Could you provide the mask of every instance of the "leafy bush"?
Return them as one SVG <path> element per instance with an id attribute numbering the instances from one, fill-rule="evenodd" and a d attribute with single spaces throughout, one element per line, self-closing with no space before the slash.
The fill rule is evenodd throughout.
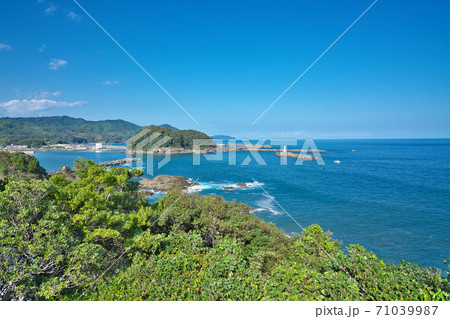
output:
<path id="1" fill-rule="evenodd" d="M 21 152 L 8 152 L 0 151 L 0 177 L 12 177 L 29 178 L 43 178 L 46 174 L 45 169 L 40 166 L 38 160 L 34 156 L 30 156 Z"/>
<path id="2" fill-rule="evenodd" d="M 310 226 L 297 237 L 290 238 L 272 224 L 266 224 L 249 212 L 250 208 L 243 204 L 228 202 L 217 196 L 201 196 L 172 190 L 151 206 L 137 191 L 139 185 L 132 180 L 143 172 L 139 170 L 129 170 L 124 167 L 108 169 L 96 165 L 91 161 L 76 160 L 76 180 L 69 180 L 63 175 L 56 175 L 47 180 L 9 180 L 0 186 L 0 299 L 5 300 L 287 300 L 450 300 L 448 281 L 437 271 L 402 262 L 398 265 L 385 263 L 359 245 L 350 245 L 345 252 L 339 243 L 317 225 Z"/>

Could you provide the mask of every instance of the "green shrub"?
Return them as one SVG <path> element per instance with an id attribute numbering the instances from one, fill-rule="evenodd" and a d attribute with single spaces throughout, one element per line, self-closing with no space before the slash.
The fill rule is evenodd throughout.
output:
<path id="1" fill-rule="evenodd" d="M 265 223 L 250 213 L 250 208 L 246 205 L 227 201 L 217 196 L 201 196 L 172 190 L 151 206 L 137 191 L 139 185 L 132 180 L 143 173 L 139 170 L 129 170 L 123 167 L 108 169 L 80 159 L 75 162 L 77 180 L 68 180 L 63 174 L 53 176 L 48 180 L 21 180 L 7 179 L 0 186 L 0 299 L 5 300 L 302 300 L 450 300 L 448 280 L 435 269 L 422 268 L 405 262 L 396 265 L 384 262 L 360 246 L 351 244 L 345 252 L 339 243 L 317 225 L 308 226 L 298 237 L 290 238 L 272 224 Z"/>

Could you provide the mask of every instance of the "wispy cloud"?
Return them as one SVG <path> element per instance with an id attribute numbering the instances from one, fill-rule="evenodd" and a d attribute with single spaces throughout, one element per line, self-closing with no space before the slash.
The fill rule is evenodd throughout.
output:
<path id="1" fill-rule="evenodd" d="M 46 46 L 44 43 L 42 46 L 41 44 L 41 46 L 38 50 L 39 53 L 41 53 L 45 50 Z"/>
<path id="2" fill-rule="evenodd" d="M 107 81 L 100 83 L 103 85 L 108 85 L 112 86 L 110 85 L 115 85 L 119 83 L 119 81 L 115 80 L 116 81 L 111 81 L 107 80 Z"/>
<path id="3" fill-rule="evenodd" d="M 8 51 L 12 50 L 12 47 L 10 45 L 6 44 L 4 44 L 0 43 L 0 51 Z"/>
<path id="4" fill-rule="evenodd" d="M 20 90 L 19 89 L 15 89 L 15 95 L 17 100 L 22 99 L 30 100 L 33 99 L 37 100 L 42 99 L 59 97 L 61 95 L 61 91 L 57 90 L 53 91 L 54 90 L 39 89 L 39 91 L 36 91 L 32 93 L 23 94 L 22 95 Z"/>
<path id="5" fill-rule="evenodd" d="M 39 99 L 51 97 L 57 97 L 61 95 L 61 93 L 60 91 L 56 91 L 52 92 L 43 90 L 41 89 L 39 92 L 34 94 L 34 98 Z"/>
<path id="6" fill-rule="evenodd" d="M 0 110 L 5 112 L 9 115 L 23 114 L 28 113 L 34 112 L 41 111 L 53 108 L 70 107 L 74 107 L 81 106 L 87 103 L 87 101 L 78 101 L 74 102 L 58 101 L 46 99 L 24 99 L 22 100 L 12 100 L 5 102 L 0 103 Z"/>
<path id="7" fill-rule="evenodd" d="M 52 4 L 49 4 L 51 5 L 47 8 L 46 8 L 44 12 L 45 12 L 45 14 L 49 15 L 53 15 L 57 9 L 57 7 Z"/>
<path id="8" fill-rule="evenodd" d="M 56 70 L 68 64 L 69 63 L 65 60 L 59 59 L 52 59 L 49 63 L 49 68 L 52 70 Z"/>
<path id="9" fill-rule="evenodd" d="M 74 21 L 79 22 L 81 20 L 81 16 L 72 11 L 70 11 L 67 15 L 68 18 Z"/>

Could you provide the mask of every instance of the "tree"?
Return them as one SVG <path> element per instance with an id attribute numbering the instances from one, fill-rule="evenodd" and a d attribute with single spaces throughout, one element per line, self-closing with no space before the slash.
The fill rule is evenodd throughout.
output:
<path id="1" fill-rule="evenodd" d="M 246 205 L 227 201 L 217 196 L 202 196 L 172 190 L 151 206 L 138 192 L 138 184 L 132 180 L 144 172 L 120 167 L 107 169 L 92 162 L 79 159 L 75 162 L 76 180 L 70 180 L 60 173 L 47 180 L 22 180 L 8 178 L 0 183 L 0 300 L 289 300 L 450 300 L 449 283 L 438 271 L 403 262 L 398 265 L 385 263 L 359 245 L 351 245 L 344 251 L 338 242 L 316 225 L 310 226 L 297 236 L 290 238 L 272 224 L 267 224 L 252 214 Z"/>
<path id="2" fill-rule="evenodd" d="M 64 262 L 66 255 L 74 241 L 74 237 L 70 230 L 67 213 L 61 211 L 52 198 L 53 188 L 44 181 L 20 182 L 11 181 L 6 187 L 4 191 L 0 193 L 0 260 L 1 264 L 0 275 L 1 299 L 6 300 L 12 299 L 16 300 L 33 299 L 39 298 L 43 286 L 47 284 L 49 280 L 62 276 L 65 267 Z"/>
<path id="3" fill-rule="evenodd" d="M 47 299 L 59 298 L 73 294 L 83 288 L 89 287 L 114 259 L 124 251 L 126 238 L 130 239 L 135 233 L 140 231 L 138 217 L 127 212 L 143 205 L 143 199 L 137 195 L 135 182 L 130 181 L 134 174 L 141 173 L 123 168 L 117 168 L 107 171 L 104 167 L 99 167 L 89 161 L 78 161 L 80 179 L 75 182 L 66 180 L 63 175 L 54 176 L 48 181 L 41 180 L 23 181 L 10 181 L 0 193 L 0 296 L 2 300 Z"/>

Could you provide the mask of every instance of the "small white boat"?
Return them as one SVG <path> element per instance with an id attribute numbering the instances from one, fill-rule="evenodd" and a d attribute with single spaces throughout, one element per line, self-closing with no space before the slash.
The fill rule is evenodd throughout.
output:
<path id="1" fill-rule="evenodd" d="M 352 152 L 355 152 L 355 150 L 352 150 Z"/>
<path id="2" fill-rule="evenodd" d="M 334 163 L 339 164 L 341 163 L 340 160 L 335 160 Z"/>

